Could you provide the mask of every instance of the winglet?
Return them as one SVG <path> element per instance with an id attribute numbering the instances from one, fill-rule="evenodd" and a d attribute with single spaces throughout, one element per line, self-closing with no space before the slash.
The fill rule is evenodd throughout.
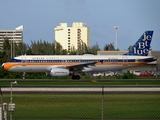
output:
<path id="1" fill-rule="evenodd" d="M 150 45 L 152 40 L 153 31 L 145 31 L 142 35 L 134 45 L 134 46 L 131 47 L 133 48 L 130 48 L 129 52 L 123 55 L 129 55 L 144 56 L 148 56 L 148 53 L 150 49 Z"/>

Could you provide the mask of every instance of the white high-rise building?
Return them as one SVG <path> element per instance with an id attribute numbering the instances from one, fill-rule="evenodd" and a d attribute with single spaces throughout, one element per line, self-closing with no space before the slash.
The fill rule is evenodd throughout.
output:
<path id="1" fill-rule="evenodd" d="M 68 28 L 67 23 L 60 23 L 60 25 L 56 27 L 55 27 L 54 31 L 55 29 L 55 40 L 61 44 L 64 50 L 65 49 L 69 51 L 74 47 L 77 50 L 80 46 L 80 45 L 84 44 L 88 47 L 90 47 L 90 36 L 89 32 L 90 33 L 89 29 L 86 25 L 85 23 L 81 22 L 74 22 L 70 28 L 69 26 Z"/>
<path id="2" fill-rule="evenodd" d="M 9 39 L 10 43 L 17 43 L 17 44 L 22 42 L 23 40 L 23 26 L 20 26 L 18 27 L 13 30 L 0 30 L 0 50 L 4 49 L 3 48 L 3 42 L 5 37 L 7 37 Z"/>

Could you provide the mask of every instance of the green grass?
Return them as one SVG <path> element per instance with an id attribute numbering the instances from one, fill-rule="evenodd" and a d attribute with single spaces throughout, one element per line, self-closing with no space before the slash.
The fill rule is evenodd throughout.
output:
<path id="1" fill-rule="evenodd" d="M 62 120 L 67 119 L 101 119 L 102 113 L 102 96 L 99 94 L 13 94 L 13 102 L 16 103 L 16 107 L 14 112 L 13 115 L 13 119 L 16 120 L 49 120 L 58 119 Z M 160 119 L 160 94 L 109 94 L 105 94 L 104 97 L 104 119 Z M 9 103 L 10 98 L 10 94 L 7 94 L 3 95 L 3 101 Z"/>
<path id="2" fill-rule="evenodd" d="M 103 86 L 101 85 L 105 86 L 110 85 L 108 86 L 113 85 L 160 85 L 160 80 L 158 79 L 141 79 L 143 80 L 139 79 L 139 80 L 132 79 L 122 80 L 124 79 L 118 80 L 111 79 L 109 80 L 82 80 L 78 81 L 68 80 L 42 80 L 36 79 L 38 80 L 32 79 L 34 80 L 29 79 L 31 80 L 15 80 L 17 81 L 19 86 Z M 4 86 L 10 86 L 10 82 L 16 81 L 14 80 L 0 80 L 0 85 L 2 86 L 6 85 Z"/>

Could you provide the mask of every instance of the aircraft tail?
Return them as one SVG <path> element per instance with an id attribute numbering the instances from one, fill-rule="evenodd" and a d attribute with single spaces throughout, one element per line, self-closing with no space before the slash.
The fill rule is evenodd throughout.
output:
<path id="1" fill-rule="evenodd" d="M 148 56 L 148 53 L 150 49 L 150 45 L 152 40 L 153 31 L 145 31 L 135 44 L 132 46 L 128 52 L 129 53 L 127 53 L 123 55 L 128 55 L 143 56 Z"/>

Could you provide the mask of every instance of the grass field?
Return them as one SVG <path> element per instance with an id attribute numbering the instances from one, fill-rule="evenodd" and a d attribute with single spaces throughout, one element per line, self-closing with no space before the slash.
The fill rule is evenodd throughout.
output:
<path id="1" fill-rule="evenodd" d="M 13 120 L 58 120 L 56 119 L 63 120 L 87 119 L 98 119 L 98 120 L 102 118 L 102 95 L 100 94 L 13 94 L 13 102 L 16 103 L 16 107 L 14 112 L 13 115 Z M 160 94 L 104 94 L 104 101 L 103 105 L 104 111 L 104 116 L 103 114 L 104 119 L 160 119 Z M 5 94 L 4 96 L 3 94 L 3 101 L 9 103 L 10 99 L 10 95 L 9 94 Z"/>
<path id="2" fill-rule="evenodd" d="M 17 81 L 19 86 L 74 86 L 72 85 L 77 86 L 77 85 L 80 86 L 105 86 L 110 85 L 108 86 L 113 85 L 160 85 L 160 79 L 138 79 L 140 80 L 135 79 L 119 80 L 109 79 L 111 80 L 94 80 L 96 79 L 90 80 L 81 80 L 77 81 L 71 80 L 46 80 L 36 79 L 38 80 L 33 79 L 29 79 L 27 80 L 0 80 L 0 85 L 3 86 L 10 86 L 10 82 Z"/>
<path id="3" fill-rule="evenodd" d="M 100 94 L 61 94 L 39 94 L 41 93 L 33 94 L 17 94 L 13 93 L 13 102 L 17 105 L 13 114 L 13 120 L 71 120 L 77 120 L 81 119 L 86 120 L 94 120 L 92 119 L 100 120 L 102 117 L 102 109 L 103 107 L 103 118 L 106 119 L 160 119 L 160 94 L 148 94 L 150 93 L 142 94 L 132 94 L 134 93 L 128 94 L 104 94 L 104 102 L 102 108 L 102 95 Z M 146 79 L 140 80 L 134 80 L 82 80 L 78 81 L 66 80 L 17 80 L 19 86 L 106 86 L 115 85 L 119 86 L 124 85 L 145 85 L 156 86 L 160 85 L 160 80 L 158 79 L 144 80 Z M 10 82 L 16 81 L 14 80 L 0 80 L 0 87 L 6 86 L 10 86 Z M 10 102 L 10 94 L 5 93 L 3 96 L 3 102 L 8 103 Z M 8 113 L 8 120 L 9 118 L 9 111 Z"/>

